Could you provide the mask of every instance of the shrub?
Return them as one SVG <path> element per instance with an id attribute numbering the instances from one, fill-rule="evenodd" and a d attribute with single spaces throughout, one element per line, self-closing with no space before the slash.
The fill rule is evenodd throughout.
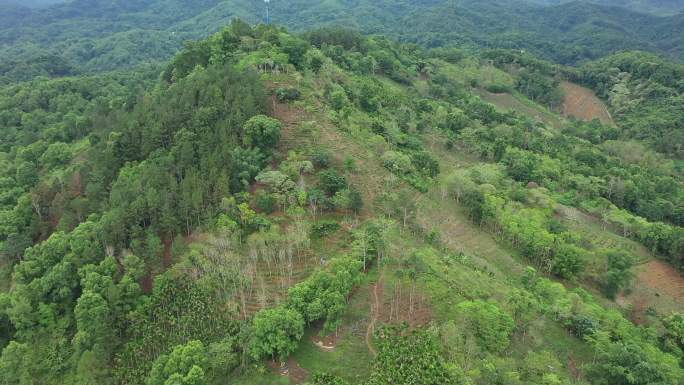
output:
<path id="1" fill-rule="evenodd" d="M 255 360 L 259 360 L 265 357 L 277 357 L 282 360 L 291 354 L 298 346 L 298 342 L 302 337 L 304 333 L 304 320 L 301 314 L 293 309 L 282 307 L 271 309 L 265 309 L 258 312 L 254 317 L 252 324 L 253 332 L 250 353 Z"/>
<path id="2" fill-rule="evenodd" d="M 569 323 L 569 328 L 572 333 L 579 338 L 584 338 L 593 335 L 598 328 L 597 322 L 593 319 L 586 316 L 580 315 L 575 315 L 570 318 Z"/>
<path id="3" fill-rule="evenodd" d="M 277 210 L 276 209 L 278 201 L 277 197 L 273 194 L 263 193 L 259 193 L 256 197 L 256 205 L 259 210 L 265 213 L 270 214 Z"/>
<path id="4" fill-rule="evenodd" d="M 509 86 L 502 84 L 491 84 L 486 87 L 486 91 L 493 93 L 506 93 L 511 91 L 511 89 Z"/>
<path id="5" fill-rule="evenodd" d="M 322 190 L 326 192 L 327 194 L 332 195 L 346 188 L 347 184 L 346 178 L 338 173 L 337 171 L 332 169 L 321 171 L 318 175 L 319 180 L 319 184 Z"/>
<path id="6" fill-rule="evenodd" d="M 285 102 L 290 101 L 297 100 L 301 97 L 301 93 L 298 89 L 294 88 L 278 88 L 275 92 L 277 99 L 281 102 Z"/>
<path id="7" fill-rule="evenodd" d="M 311 236 L 314 238 L 322 238 L 331 234 L 335 232 L 340 229 L 340 224 L 332 220 L 322 220 L 317 222 L 312 226 L 311 231 Z"/>
<path id="8" fill-rule="evenodd" d="M 262 115 L 258 115 L 249 119 L 244 125 L 243 144 L 247 147 L 256 147 L 265 150 L 274 149 L 280 136 L 282 125 L 278 120 Z"/>
<path id="9" fill-rule="evenodd" d="M 331 163 L 331 157 L 329 151 L 319 149 L 314 152 L 311 156 L 311 161 L 315 167 L 320 168 L 328 168 Z"/>
<path id="10" fill-rule="evenodd" d="M 464 323 L 468 331 L 472 332 L 484 349 L 494 352 L 501 352 L 510 344 L 510 337 L 515 325 L 513 319 L 494 304 L 477 300 L 479 301 L 467 301 L 459 303 L 456 308 L 457 312 Z"/>

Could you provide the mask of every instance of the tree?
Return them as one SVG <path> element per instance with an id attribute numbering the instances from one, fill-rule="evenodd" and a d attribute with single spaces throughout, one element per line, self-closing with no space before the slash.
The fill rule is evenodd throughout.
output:
<path id="1" fill-rule="evenodd" d="M 513 309 L 513 318 L 519 329 L 525 336 L 530 323 L 534 318 L 536 314 L 537 304 L 531 293 L 523 289 L 515 289 L 508 295 L 508 302 Z"/>
<path id="2" fill-rule="evenodd" d="M 677 360 L 672 356 L 664 353 L 652 346 L 641 345 L 631 341 L 611 341 L 607 335 L 600 335 L 595 340 L 595 348 L 597 352 L 595 363 L 588 365 L 586 373 L 596 385 L 637 385 L 660 384 L 674 385 L 679 384 L 682 378 L 682 371 L 679 367 Z"/>
<path id="3" fill-rule="evenodd" d="M 267 152 L 275 148 L 280 137 L 282 126 L 278 120 L 262 115 L 258 115 L 249 119 L 245 124 L 243 128 L 243 144 L 247 147 L 255 147 Z"/>
<path id="4" fill-rule="evenodd" d="M 318 173 L 319 184 L 322 190 L 326 192 L 327 194 L 332 195 L 346 188 L 347 186 L 347 181 L 345 177 L 333 169 L 328 169 Z"/>
<path id="5" fill-rule="evenodd" d="M 513 319 L 507 314 L 500 310 L 498 306 L 494 304 L 477 300 L 479 301 L 466 301 L 459 303 L 456 307 L 456 311 L 460 320 L 462 320 L 468 331 L 473 333 L 483 348 L 493 352 L 499 352 L 505 349 L 510 343 L 510 337 L 515 325 Z"/>
<path id="6" fill-rule="evenodd" d="M 77 332 L 74 338 L 74 345 L 81 351 L 93 349 L 97 345 L 100 350 L 109 344 L 109 340 L 112 336 L 110 310 L 108 304 L 102 296 L 94 292 L 86 291 L 80 297 L 75 308 L 75 316 L 77 324 Z"/>
<path id="7" fill-rule="evenodd" d="M 71 151 L 69 145 L 65 143 L 58 143 L 60 142 L 49 145 L 47 149 L 40 158 L 40 163 L 44 168 L 48 169 L 52 169 L 63 165 L 72 158 Z"/>
<path id="8" fill-rule="evenodd" d="M 38 180 L 38 171 L 36 165 L 32 162 L 27 162 L 25 161 L 18 165 L 16 169 L 16 174 L 15 179 L 19 186 L 28 187 L 33 186 Z"/>
<path id="9" fill-rule="evenodd" d="M 29 385 L 34 383 L 34 378 L 31 373 L 30 368 L 30 364 L 29 347 L 23 343 L 19 343 L 15 341 L 11 341 L 3 350 L 0 359 L 0 384 L 5 385 Z"/>
<path id="10" fill-rule="evenodd" d="M 560 277 L 567 278 L 573 278 L 584 268 L 584 264 L 582 256 L 582 250 L 578 247 L 563 242 L 555 248 L 551 269 L 552 273 Z"/>
<path id="11" fill-rule="evenodd" d="M 146 380 L 146 385 L 205 385 L 205 372 L 209 359 L 206 348 L 200 341 L 191 341 L 184 345 L 175 346 L 169 355 L 162 355 L 156 359 Z"/>
<path id="12" fill-rule="evenodd" d="M 676 313 L 663 319 L 663 326 L 666 328 L 661 339 L 662 344 L 665 350 L 674 354 L 681 359 L 684 359 L 684 314 L 680 313 Z"/>
<path id="13" fill-rule="evenodd" d="M 605 272 L 603 275 L 603 291 L 608 297 L 614 299 L 619 292 L 629 285 L 635 276 L 631 270 L 634 264 L 634 257 L 630 254 L 622 250 L 611 250 L 607 252 L 606 257 L 607 258 Z"/>
<path id="14" fill-rule="evenodd" d="M 354 213 L 358 215 L 363 208 L 363 198 L 360 192 L 351 186 L 348 193 L 349 203 L 349 207 L 352 211 Z"/>
<path id="15" fill-rule="evenodd" d="M 283 307 L 279 307 L 274 309 L 267 309 L 259 311 L 254 317 L 252 324 L 252 339 L 250 347 L 250 352 L 253 358 L 257 360 L 269 356 L 273 358 L 277 357 L 282 360 L 288 357 L 297 347 L 299 341 L 304 334 L 304 320 L 301 314 L 294 310 Z"/>
<path id="16" fill-rule="evenodd" d="M 265 171 L 256 176 L 256 181 L 266 186 L 269 193 L 274 194 L 277 198 L 278 202 L 281 206 L 285 207 L 288 202 L 288 198 L 297 187 L 296 183 L 287 175 L 279 171 Z"/>

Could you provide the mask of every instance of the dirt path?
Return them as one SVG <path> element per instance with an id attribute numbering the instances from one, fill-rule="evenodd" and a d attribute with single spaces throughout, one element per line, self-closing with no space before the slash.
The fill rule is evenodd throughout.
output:
<path id="1" fill-rule="evenodd" d="M 380 266 L 380 274 L 377 281 L 373 286 L 373 301 L 371 305 L 371 310 L 372 316 L 371 321 L 368 325 L 365 338 L 365 342 L 367 346 L 369 351 L 373 357 L 377 357 L 377 351 L 372 345 L 371 341 L 375 326 L 380 315 L 381 306 L 381 302 L 379 298 L 378 289 L 382 284 L 383 279 L 384 275 L 384 271 Z"/>

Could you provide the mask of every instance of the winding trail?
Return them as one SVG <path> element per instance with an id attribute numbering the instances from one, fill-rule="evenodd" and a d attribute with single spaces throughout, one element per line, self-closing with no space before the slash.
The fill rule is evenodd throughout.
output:
<path id="1" fill-rule="evenodd" d="M 381 269 L 378 279 L 373 287 L 373 303 L 371 304 L 371 308 L 372 316 L 371 321 L 368 325 L 365 338 L 365 342 L 369 351 L 373 357 L 377 357 L 377 350 L 372 346 L 371 341 L 375 326 L 376 323 L 380 315 L 380 308 L 381 304 L 379 298 L 378 291 L 378 287 L 382 285 L 382 281 L 384 276 L 384 269 Z"/>

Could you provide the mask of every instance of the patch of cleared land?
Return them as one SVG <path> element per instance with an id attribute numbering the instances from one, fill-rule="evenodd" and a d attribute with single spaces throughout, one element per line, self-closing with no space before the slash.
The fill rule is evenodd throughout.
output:
<path id="1" fill-rule="evenodd" d="M 607 107 L 603 101 L 598 98 L 592 90 L 570 82 L 564 81 L 561 86 L 565 94 L 564 102 L 562 107 L 563 111 L 563 115 L 585 121 L 590 121 L 597 119 L 604 124 L 611 125 L 615 125 L 611 115 Z"/>
<path id="2" fill-rule="evenodd" d="M 562 120 L 557 116 L 548 111 L 544 107 L 537 105 L 531 101 L 509 93 L 492 93 L 485 90 L 481 90 L 476 93 L 484 100 L 491 103 L 501 111 L 505 112 L 512 110 L 527 116 L 536 121 L 542 122 L 558 128 L 562 125 Z"/>

